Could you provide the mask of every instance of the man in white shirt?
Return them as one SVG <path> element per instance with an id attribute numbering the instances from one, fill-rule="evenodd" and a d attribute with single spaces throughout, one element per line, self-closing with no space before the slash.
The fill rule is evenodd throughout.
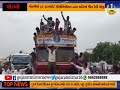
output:
<path id="1" fill-rule="evenodd" d="M 70 63 L 75 66 L 78 70 L 78 73 L 79 75 L 79 71 L 82 70 L 82 73 L 80 74 L 91 74 L 91 72 L 89 68 L 87 68 L 87 63 L 85 63 L 84 62 L 83 67 L 81 67 L 77 65 L 72 62 Z"/>
<path id="2" fill-rule="evenodd" d="M 54 25 L 54 20 L 53 22 L 52 17 L 49 17 L 47 20 L 43 14 L 44 21 L 45 19 L 47 22 L 47 26 L 49 30 L 49 34 L 50 33 L 53 31 Z"/>
<path id="3" fill-rule="evenodd" d="M 71 29 L 72 29 L 71 24 L 70 20 L 69 22 L 69 17 L 68 15 L 66 20 L 65 17 L 64 19 L 63 12 L 61 12 L 62 17 L 64 21 L 64 29 L 66 34 L 70 28 Z"/>
<path id="4" fill-rule="evenodd" d="M 6 66 L 2 69 L 2 74 L 11 74 L 12 73 L 8 67 L 8 65 L 4 65 Z"/>
<path id="5" fill-rule="evenodd" d="M 10 70 L 9 69 L 5 70 L 3 68 L 2 74 L 11 74 Z"/>
<path id="6" fill-rule="evenodd" d="M 25 74 L 25 70 L 28 68 L 20 69 L 20 67 L 17 67 L 17 70 L 14 71 L 14 74 Z"/>
<path id="7" fill-rule="evenodd" d="M 52 69 L 54 72 L 55 75 L 56 73 L 56 52 L 58 48 L 59 47 L 56 48 L 53 44 L 50 48 L 46 47 L 48 52 L 48 71 L 51 75 L 52 73 Z"/>

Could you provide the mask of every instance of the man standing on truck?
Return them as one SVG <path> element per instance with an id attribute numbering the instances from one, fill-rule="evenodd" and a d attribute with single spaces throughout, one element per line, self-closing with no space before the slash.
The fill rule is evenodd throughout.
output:
<path id="1" fill-rule="evenodd" d="M 49 48 L 46 46 L 45 46 L 48 52 L 48 71 L 51 75 L 52 73 L 52 69 L 54 71 L 53 74 L 56 74 L 56 52 L 58 49 L 58 47 L 56 47 L 53 45 Z"/>
<path id="2" fill-rule="evenodd" d="M 55 29 L 57 33 L 58 31 L 58 30 L 60 22 L 58 18 L 56 18 L 55 25 Z"/>
<path id="3" fill-rule="evenodd" d="M 70 28 L 71 29 L 72 29 L 71 24 L 71 22 L 69 20 L 69 16 L 67 16 L 66 20 L 63 15 L 63 12 L 61 12 L 62 17 L 64 21 L 64 28 L 65 34 L 68 34 Z"/>

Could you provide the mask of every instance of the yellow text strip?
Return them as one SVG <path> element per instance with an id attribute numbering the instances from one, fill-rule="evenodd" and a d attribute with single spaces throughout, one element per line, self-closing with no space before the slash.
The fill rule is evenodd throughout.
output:
<path id="1" fill-rule="evenodd" d="M 106 81 L 100 81 L 102 82 L 96 81 L 91 81 L 79 82 L 75 82 L 71 81 L 73 82 L 61 81 L 62 82 L 58 81 L 60 82 L 54 81 L 50 81 L 52 82 L 49 81 L 47 82 L 30 82 L 30 88 L 117 88 L 117 82 L 115 81 L 108 81 L 110 82 Z"/>
<path id="2" fill-rule="evenodd" d="M 27 11 L 105 11 L 105 3 L 27 3 Z"/>

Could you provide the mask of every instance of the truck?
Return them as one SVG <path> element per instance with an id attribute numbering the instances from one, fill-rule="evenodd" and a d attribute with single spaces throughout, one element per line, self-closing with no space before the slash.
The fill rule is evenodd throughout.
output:
<path id="1" fill-rule="evenodd" d="M 16 54 L 12 54 L 10 58 L 11 67 L 13 67 L 10 69 L 14 70 L 18 68 L 18 66 L 21 70 L 22 69 L 26 68 L 31 65 L 31 56 L 28 54 L 18 53 L 14 53 Z"/>
<path id="2" fill-rule="evenodd" d="M 36 46 L 35 44 L 36 50 L 36 59 L 34 69 L 36 74 L 48 74 L 48 52 L 47 52 L 45 47 L 44 47 L 44 43 L 49 47 L 52 45 L 59 47 L 59 48 L 56 53 L 56 60 L 57 74 L 68 74 L 70 70 L 72 67 L 73 66 L 69 63 L 70 57 L 73 61 L 74 59 L 74 50 L 76 49 L 74 49 L 76 46 L 76 38 L 77 40 L 76 36 L 64 35 L 49 34 L 43 35 L 39 35 L 38 33 L 36 40 Z M 44 42 L 43 44 L 43 40 Z"/>

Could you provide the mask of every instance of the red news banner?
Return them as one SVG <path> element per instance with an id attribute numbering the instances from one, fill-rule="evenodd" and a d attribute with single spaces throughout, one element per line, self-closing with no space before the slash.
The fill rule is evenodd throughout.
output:
<path id="1" fill-rule="evenodd" d="M 30 82 L 28 81 L 6 81 L 2 82 L 2 87 L 30 87 Z"/>
<path id="2" fill-rule="evenodd" d="M 3 3 L 3 11 L 27 11 L 27 3 Z"/>

